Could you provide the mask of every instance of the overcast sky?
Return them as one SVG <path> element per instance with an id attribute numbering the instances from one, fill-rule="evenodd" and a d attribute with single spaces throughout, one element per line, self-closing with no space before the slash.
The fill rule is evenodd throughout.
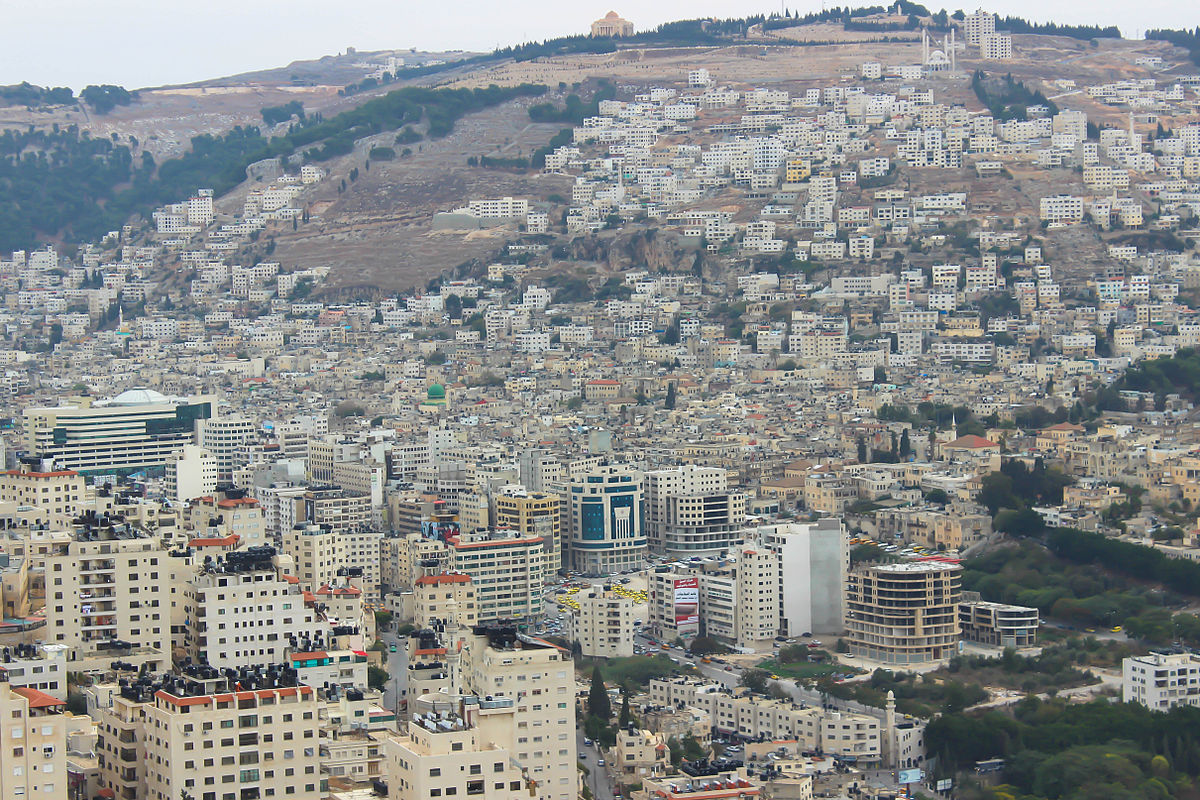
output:
<path id="1" fill-rule="evenodd" d="M 640 0 L 636 2 L 564 2 L 560 0 L 514 0 L 508 3 L 474 0 L 450 3 L 421 0 L 206 0 L 196 3 L 137 0 L 0 0 L 0 85 L 28 81 L 34 84 L 80 88 L 88 84 L 112 83 L 137 88 L 196 81 L 340 53 L 348 46 L 359 49 L 488 50 L 501 46 L 586 31 L 590 22 L 612 8 L 643 29 L 671 20 L 713 16 L 728 17 L 781 10 L 779 4 L 760 0 Z M 1000 14 L 1016 14 L 1038 21 L 1117 25 L 1129 39 L 1153 27 L 1193 28 L 1200 24 L 1200 4 L 1192 0 L 1145 0 L 1123 4 L 1112 0 L 1003 0 L 987 7 Z M 788 9 L 804 12 L 821 9 L 820 1 L 788 2 Z M 847 0 L 831 0 L 830 5 L 845 5 Z M 926 3 L 934 11 L 941 5 Z"/>

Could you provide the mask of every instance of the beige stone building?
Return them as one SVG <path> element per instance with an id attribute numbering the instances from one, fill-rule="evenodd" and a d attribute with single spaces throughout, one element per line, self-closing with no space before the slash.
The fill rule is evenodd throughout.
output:
<path id="1" fill-rule="evenodd" d="M 637 783 L 649 776 L 666 774 L 670 767 L 670 755 L 666 737 L 649 731 L 635 728 L 631 730 L 618 730 L 613 755 L 613 765 L 624 783 Z"/>
<path id="2" fill-rule="evenodd" d="M 154 679 L 142 678 L 129 685 L 101 684 L 89 688 L 89 710 L 99 723 L 98 756 L 102 786 L 122 800 L 176 800 L 185 793 L 197 800 L 218 800 L 231 791 L 237 797 L 321 799 L 322 795 L 319 763 L 318 702 L 316 689 L 306 686 L 262 686 L 250 690 L 226 677 L 206 677 L 194 667 L 190 674 Z"/>
<path id="3" fill-rule="evenodd" d="M 540 800 L 575 800 L 578 791 L 576 761 L 575 677 L 570 653 L 536 639 L 519 634 L 512 628 L 477 628 L 464 641 L 462 673 L 464 691 L 482 697 L 491 696 L 493 700 L 508 699 L 515 703 L 513 756 L 535 787 L 525 795 Z"/>
<path id="4" fill-rule="evenodd" d="M 86 494 L 83 476 L 72 470 L 45 469 L 53 465 L 33 464 L 23 460 L 17 469 L 0 472 L 0 502 L 12 502 L 22 506 L 35 506 L 50 514 L 60 516 L 68 520 L 83 510 Z"/>
<path id="5" fill-rule="evenodd" d="M 495 497 L 495 527 L 510 529 L 525 537 L 541 537 L 545 543 L 544 569 L 547 575 L 555 574 L 561 571 L 562 537 L 561 498 L 555 494 L 540 492 L 511 491 L 506 489 Z"/>
<path id="6" fill-rule="evenodd" d="M 69 785 L 66 761 L 66 739 L 65 702 L 31 687 L 14 687 L 0 677 L 0 759 L 0 796 L 8 800 L 67 800 Z"/>
<path id="7" fill-rule="evenodd" d="M 477 606 L 477 619 L 481 622 L 522 619 L 540 616 L 543 612 L 543 593 L 545 582 L 544 561 L 544 544 L 541 538 L 523 536 L 496 531 L 462 535 L 449 541 L 451 571 L 471 575 Z"/>
<path id="8" fill-rule="evenodd" d="M 591 37 L 625 37 L 632 36 L 635 30 L 632 23 L 622 18 L 614 11 L 610 11 L 602 18 L 593 22 L 591 26 Z"/>
<path id="9" fill-rule="evenodd" d="M 523 800 L 536 795 L 530 788 L 532 781 L 514 760 L 513 743 L 515 704 L 511 698 L 487 699 L 463 698 L 458 708 L 414 714 L 404 733 L 392 735 L 384 740 L 385 763 L 389 800 L 409 800 L 413 798 L 480 798 L 484 800 Z"/>
<path id="10" fill-rule="evenodd" d="M 168 554 L 157 541 L 131 528 L 91 526 L 77 530 L 75 540 L 45 558 L 45 641 L 68 646 L 72 670 L 84 671 L 106 667 L 113 658 L 163 668 L 171 663 L 171 623 Z"/>
<path id="11" fill-rule="evenodd" d="M 852 571 L 848 577 L 846 596 L 846 639 L 851 653 L 883 663 L 901 665 L 926 663 L 949 658 L 958 653 L 962 636 L 959 615 L 961 596 L 961 568 L 958 564 L 939 561 L 923 561 L 872 566 Z"/>
<path id="12" fill-rule="evenodd" d="M 414 620 L 418 627 L 427 626 L 436 621 L 442 623 L 450 630 L 460 627 L 469 628 L 478 623 L 478 612 L 473 581 L 468 574 L 439 574 L 417 578 L 414 588 Z"/>

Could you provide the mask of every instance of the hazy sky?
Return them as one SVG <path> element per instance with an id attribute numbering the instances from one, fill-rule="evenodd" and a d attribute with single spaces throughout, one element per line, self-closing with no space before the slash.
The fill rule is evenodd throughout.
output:
<path id="1" fill-rule="evenodd" d="M 65 85 L 77 89 L 88 84 L 112 83 L 134 88 L 189 82 L 335 54 L 350 46 L 363 50 L 417 48 L 425 50 L 489 50 L 493 47 L 587 31 L 588 24 L 612 8 L 644 29 L 674 19 L 739 16 L 780 10 L 779 1 L 658 0 L 582 2 L 555 0 L 514 0 L 508 3 L 468 0 L 451 3 L 423 0 L 206 0 L 196 3 L 129 0 L 0 0 L 0 85 L 27 81 L 41 85 Z M 987 8 L 1001 14 L 1017 14 L 1034 20 L 1119 26 L 1127 38 L 1154 27 L 1192 28 L 1200 24 L 1200 4 L 1192 0 L 1141 0 L 1132 4 L 1108 0 L 1000 0 Z M 788 8 L 805 12 L 821 9 L 820 0 L 788 1 Z M 830 5 L 845 5 L 847 0 L 831 0 Z M 940 3 L 925 3 L 935 11 Z"/>

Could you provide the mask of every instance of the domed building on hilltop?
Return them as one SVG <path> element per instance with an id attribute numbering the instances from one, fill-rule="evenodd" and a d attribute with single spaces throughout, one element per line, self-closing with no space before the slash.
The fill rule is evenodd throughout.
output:
<path id="1" fill-rule="evenodd" d="M 627 37 L 633 35 L 635 30 L 632 23 L 622 18 L 614 11 L 610 11 L 604 18 L 597 20 L 591 24 L 591 36 L 598 38 Z"/>

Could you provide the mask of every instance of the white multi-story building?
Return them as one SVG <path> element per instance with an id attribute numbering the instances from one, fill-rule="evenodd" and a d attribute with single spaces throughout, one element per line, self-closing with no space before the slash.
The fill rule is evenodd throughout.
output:
<path id="1" fill-rule="evenodd" d="M 157 666 L 168 666 L 171 656 L 171 630 L 167 552 L 157 540 L 130 529 L 94 526 L 81 530 L 65 550 L 45 556 L 46 601 L 45 605 L 46 629 L 43 640 L 68 646 L 73 669 L 81 671 L 106 667 L 114 659 Z M 124 643 L 115 649 L 112 641 Z"/>
<path id="2" fill-rule="evenodd" d="M 193 445 L 186 445 L 165 465 L 164 476 L 164 496 L 167 500 L 177 503 L 184 503 L 198 497 L 214 495 L 218 484 L 217 459 L 205 448 Z"/>
<path id="3" fill-rule="evenodd" d="M 653 552 L 686 557 L 718 552 L 728 548 L 741 539 L 737 532 L 745 522 L 746 499 L 744 493 L 729 490 L 727 472 L 724 468 L 685 465 L 677 468 L 647 471 L 643 477 L 646 534 L 649 547 Z"/>
<path id="4" fill-rule="evenodd" d="M 462 717 L 457 709 L 415 713 L 403 734 L 387 736 L 383 741 L 389 800 L 409 800 L 413 798 L 455 798 L 474 797 L 480 800 L 525 800 L 530 796 L 529 781 L 515 757 L 512 718 L 515 714 L 515 703 L 512 698 L 488 697 L 485 701 L 472 696 L 462 698 Z"/>
<path id="5" fill-rule="evenodd" d="M 237 797 L 287 797 L 299 800 L 318 800 L 322 797 L 319 748 L 320 708 L 317 689 L 290 681 L 279 672 L 242 669 L 232 678 L 201 667 L 188 667 L 181 676 L 141 677 L 125 686 L 109 683 L 88 687 L 88 713 L 97 720 L 100 737 L 97 745 L 100 787 L 118 798 L 170 800 L 186 796 L 199 799 L 221 797 L 233 786 Z"/>
<path id="6" fill-rule="evenodd" d="M 12 685 L 0 679 L 0 754 L 0 796 L 17 800 L 65 800 L 72 796 L 66 762 L 67 726 L 64 702 L 34 688 Z"/>
<path id="7" fill-rule="evenodd" d="M 450 569 L 470 576 L 473 584 L 478 621 L 483 622 L 537 618 L 543 613 L 543 596 L 545 580 L 545 544 L 543 538 L 509 531 L 465 532 L 448 540 Z"/>
<path id="8" fill-rule="evenodd" d="M 537 800 L 575 800 L 578 790 L 576 747 L 575 676 L 570 653 L 539 640 L 518 633 L 512 628 L 477 628 L 463 642 L 461 677 L 464 692 L 497 700 L 510 700 L 516 705 L 512 720 L 513 759 L 527 777 L 527 795 Z"/>
<path id="9" fill-rule="evenodd" d="M 1200 706 L 1200 657 L 1190 653 L 1153 653 L 1125 658 L 1122 663 L 1122 698 L 1124 702 L 1137 703 L 1155 711 L 1166 711 L 1178 705 Z"/>
<path id="10" fill-rule="evenodd" d="M 578 643 L 583 656 L 610 658 L 632 657 L 635 631 L 633 620 L 633 602 L 631 598 L 616 593 L 601 585 L 597 585 L 573 595 L 579 607 L 568 616 L 567 638 Z"/>
<path id="11" fill-rule="evenodd" d="M 272 562 L 275 551 L 271 548 L 254 548 L 226 553 L 223 561 L 204 564 L 184 591 L 182 601 L 187 607 L 188 626 L 187 649 L 194 663 L 207 664 L 220 669 L 255 664 L 283 663 L 287 654 L 295 649 L 290 643 L 290 637 L 318 633 L 315 613 L 305 602 L 303 591 L 299 586 L 280 579 Z"/>
<path id="12" fill-rule="evenodd" d="M 965 16 L 963 23 L 965 37 L 968 45 L 980 46 L 984 36 L 995 32 L 995 14 L 978 9 L 973 13 Z"/>
<path id="13" fill-rule="evenodd" d="M 787 636 L 798 636 L 804 633 L 836 633 L 841 631 L 843 624 L 844 585 L 849 568 L 849 552 L 844 525 L 837 519 L 830 518 L 811 523 L 793 523 L 760 527 L 754 533 L 764 547 L 778 554 L 781 563 L 779 577 L 780 629 Z"/>

